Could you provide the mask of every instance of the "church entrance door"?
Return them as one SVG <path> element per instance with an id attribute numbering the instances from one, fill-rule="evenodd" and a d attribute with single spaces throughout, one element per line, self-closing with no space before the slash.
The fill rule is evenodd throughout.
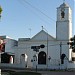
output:
<path id="1" fill-rule="evenodd" d="M 41 51 L 38 55 L 38 64 L 41 64 L 39 65 L 44 64 L 45 66 L 46 62 L 46 53 L 43 51 Z"/>

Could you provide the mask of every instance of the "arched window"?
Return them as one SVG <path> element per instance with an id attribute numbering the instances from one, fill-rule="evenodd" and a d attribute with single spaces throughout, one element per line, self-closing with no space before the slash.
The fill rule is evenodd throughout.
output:
<path id="1" fill-rule="evenodd" d="M 41 51 L 38 55 L 38 64 L 46 64 L 46 53 L 42 51 L 42 53 Z"/>
<path id="2" fill-rule="evenodd" d="M 64 18 L 65 15 L 64 11 L 61 11 L 61 18 Z"/>

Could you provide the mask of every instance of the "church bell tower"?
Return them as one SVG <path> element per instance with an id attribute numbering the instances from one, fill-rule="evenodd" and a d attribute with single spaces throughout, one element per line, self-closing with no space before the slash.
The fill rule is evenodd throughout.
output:
<path id="1" fill-rule="evenodd" d="M 57 8 L 57 15 L 56 28 L 56 39 L 60 41 L 68 41 L 72 36 L 72 11 L 68 4 L 67 5 L 64 1 L 64 3 L 60 5 L 61 6 Z"/>

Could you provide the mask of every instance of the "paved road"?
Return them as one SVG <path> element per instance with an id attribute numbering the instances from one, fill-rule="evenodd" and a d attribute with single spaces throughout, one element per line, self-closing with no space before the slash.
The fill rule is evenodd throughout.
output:
<path id="1" fill-rule="evenodd" d="M 41 71 L 38 73 L 41 73 L 43 75 L 75 75 L 75 72 L 54 72 L 50 71 L 52 72 L 48 71 Z M 10 75 L 7 73 L 3 73 L 5 74 L 1 74 L 4 75 Z"/>
<path id="2" fill-rule="evenodd" d="M 43 75 L 75 75 L 75 71 L 68 71 L 70 72 L 66 71 L 61 71 L 63 72 L 59 71 L 61 72 L 56 71 L 36 71 L 38 72 L 42 74 Z M 36 72 L 35 70 L 31 70 L 21 69 L 5 69 L 8 70 L 19 72 L 26 72 L 24 71 L 29 72 Z"/>
<path id="3" fill-rule="evenodd" d="M 10 74 L 6 72 L 2 72 L 1 75 L 8 75 Z"/>
<path id="4" fill-rule="evenodd" d="M 43 75 L 75 75 L 75 72 L 59 72 L 47 71 L 41 71 L 38 73 L 41 73 Z"/>

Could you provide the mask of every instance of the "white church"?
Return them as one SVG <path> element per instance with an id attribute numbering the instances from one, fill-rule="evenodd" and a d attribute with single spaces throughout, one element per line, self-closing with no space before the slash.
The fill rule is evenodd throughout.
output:
<path id="1" fill-rule="evenodd" d="M 39 69 L 66 69 L 75 68 L 75 54 L 72 50 L 68 44 L 67 46 L 67 41 L 68 43 L 71 37 L 72 39 L 72 11 L 68 4 L 66 3 L 64 3 L 60 5 L 57 9 L 57 13 L 56 30 L 56 38 L 55 38 L 46 32 L 45 32 L 43 28 L 41 28 L 43 29 L 31 38 L 19 38 L 18 41 L 10 38 L 6 36 L 1 36 L 6 42 L 5 47 L 4 45 L 4 50 L 1 54 L 1 61 L 0 65 L 1 67 L 4 66 L 12 67 L 23 68 L 35 68 L 37 67 Z M 42 49 L 41 47 L 42 45 Z"/>

